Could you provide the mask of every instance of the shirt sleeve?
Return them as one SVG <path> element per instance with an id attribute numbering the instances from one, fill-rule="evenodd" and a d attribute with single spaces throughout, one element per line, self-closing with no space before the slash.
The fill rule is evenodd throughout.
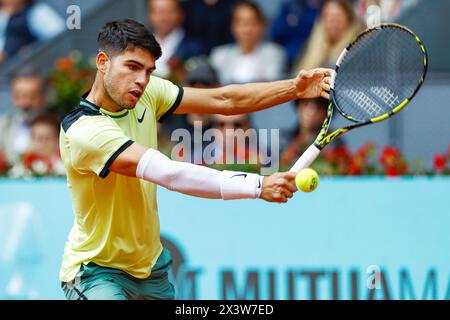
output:
<path id="1" fill-rule="evenodd" d="M 173 84 L 172 82 L 151 75 L 150 81 L 145 91 L 143 96 L 145 104 L 152 107 L 155 113 L 156 118 L 159 122 L 163 122 L 167 118 L 177 109 L 181 102 L 184 92 L 183 88 Z"/>
<path id="2" fill-rule="evenodd" d="M 126 137 L 118 125 L 108 118 L 103 116 L 94 117 L 92 116 L 84 116 L 77 120 L 67 131 L 66 135 L 69 141 L 71 162 L 75 170 L 82 172 L 93 172 L 102 178 L 106 178 L 109 173 L 109 167 L 117 157 L 134 142 Z"/>

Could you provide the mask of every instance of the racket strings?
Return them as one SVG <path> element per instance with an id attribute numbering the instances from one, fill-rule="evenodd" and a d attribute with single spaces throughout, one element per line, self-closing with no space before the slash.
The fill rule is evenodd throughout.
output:
<path id="1" fill-rule="evenodd" d="M 391 112 L 405 100 L 411 97 L 419 84 L 424 72 L 424 54 L 414 36 L 401 28 L 390 27 L 388 28 L 376 29 L 360 37 L 349 50 L 341 62 L 335 84 L 335 99 L 339 110 L 344 116 L 359 121 L 367 121 Z"/>

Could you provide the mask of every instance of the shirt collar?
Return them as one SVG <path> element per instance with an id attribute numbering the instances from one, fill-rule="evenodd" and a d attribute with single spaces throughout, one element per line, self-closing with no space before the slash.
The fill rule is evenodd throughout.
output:
<path id="1" fill-rule="evenodd" d="M 127 116 L 129 112 L 129 110 L 125 109 L 118 112 L 112 112 L 104 109 L 91 102 L 86 99 L 90 92 L 91 91 L 89 91 L 84 94 L 83 94 L 81 99 L 80 100 L 80 105 L 81 107 L 85 107 L 99 112 L 112 118 L 121 118 Z"/>

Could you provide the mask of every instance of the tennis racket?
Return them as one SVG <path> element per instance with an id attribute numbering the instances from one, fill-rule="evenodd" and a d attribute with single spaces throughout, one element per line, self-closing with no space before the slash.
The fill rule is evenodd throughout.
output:
<path id="1" fill-rule="evenodd" d="M 426 49 L 419 37 L 406 27 L 395 24 L 383 24 L 376 27 L 368 29 L 357 36 L 355 40 L 344 49 L 336 63 L 335 72 L 331 80 L 330 99 L 326 118 L 319 134 L 315 141 L 301 156 L 290 170 L 296 173 L 310 166 L 320 153 L 323 148 L 341 135 L 353 129 L 385 120 L 391 117 L 406 107 L 419 90 L 425 79 L 428 66 L 428 57 Z M 328 133 L 334 110 L 336 110 L 353 124 Z"/>

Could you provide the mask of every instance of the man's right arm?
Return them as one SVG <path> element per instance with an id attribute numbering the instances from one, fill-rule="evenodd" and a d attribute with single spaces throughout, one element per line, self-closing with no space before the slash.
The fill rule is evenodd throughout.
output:
<path id="1" fill-rule="evenodd" d="M 295 175 L 291 173 L 279 173 L 264 178 L 256 174 L 243 172 L 219 171 L 206 167 L 184 162 L 173 161 L 157 150 L 135 143 L 126 136 L 115 122 L 105 116 L 82 116 L 73 121 L 73 116 L 62 122 L 70 152 L 70 162 L 74 169 L 80 172 L 93 172 L 102 178 L 106 178 L 111 171 L 115 173 L 131 177 L 136 177 L 162 186 L 168 189 L 193 196 L 229 200 L 233 199 L 260 198 L 272 202 L 286 202 L 297 189 L 294 182 Z"/>
<path id="2" fill-rule="evenodd" d="M 283 203 L 293 196 L 297 189 L 294 182 L 295 174 L 291 173 L 277 173 L 263 178 L 258 175 L 249 173 L 216 170 L 206 167 L 183 162 L 173 161 L 155 149 L 150 149 L 137 143 L 133 143 L 116 158 L 109 167 L 110 171 L 130 177 L 137 177 L 157 184 L 166 187 L 167 189 L 198 197 L 216 199 L 232 199 L 261 198 L 267 201 Z"/>

